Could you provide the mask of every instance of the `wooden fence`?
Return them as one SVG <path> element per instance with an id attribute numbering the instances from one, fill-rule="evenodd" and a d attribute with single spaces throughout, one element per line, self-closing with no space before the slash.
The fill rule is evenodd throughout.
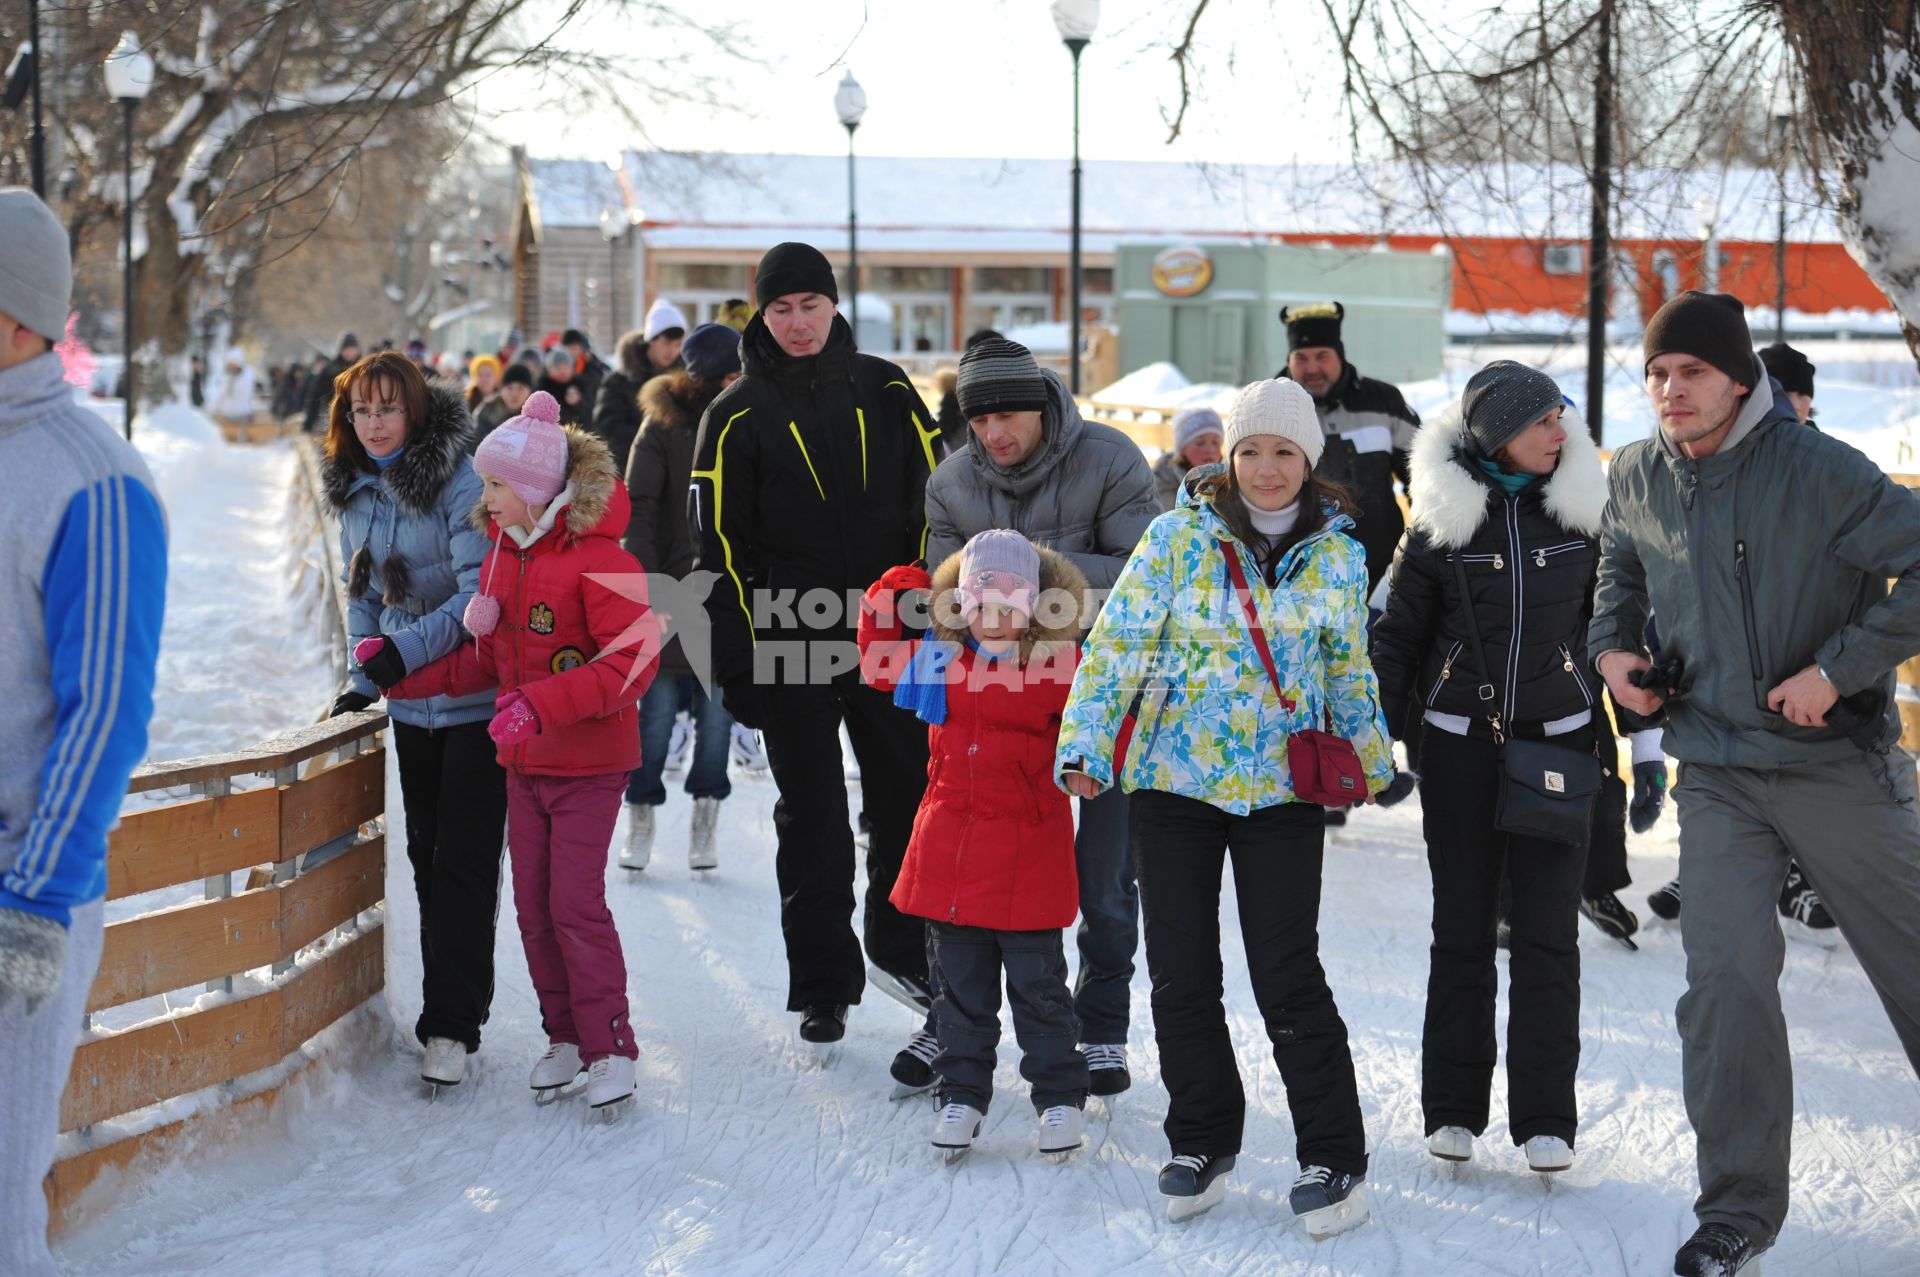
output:
<path id="1" fill-rule="evenodd" d="M 107 925 L 101 963 L 88 1001 L 89 1029 L 75 1055 L 60 1114 L 64 1154 L 46 1179 L 52 1227 L 69 1217 L 80 1193 L 105 1170 L 163 1150 L 204 1117 L 157 1123 L 124 1138 L 97 1131 L 99 1124 L 279 1065 L 318 1034 L 383 988 L 383 926 L 359 927 L 358 917 L 385 897 L 384 836 L 363 828 L 384 814 L 386 716 L 366 710 L 279 737 L 242 752 L 144 766 L 133 775 L 131 793 L 190 785 L 198 797 L 126 815 L 108 843 L 109 901 L 197 882 L 204 899 L 151 910 Z M 263 972 L 257 990 L 117 1031 L 92 1032 L 92 1013 L 200 985 L 230 995 L 235 977 Z M 270 1104 L 283 1077 L 247 1095 L 231 1091 L 223 1100 Z M 244 890 L 231 891 L 233 873 L 252 870 Z M 260 788 L 235 786 L 250 776 L 269 778 Z"/>

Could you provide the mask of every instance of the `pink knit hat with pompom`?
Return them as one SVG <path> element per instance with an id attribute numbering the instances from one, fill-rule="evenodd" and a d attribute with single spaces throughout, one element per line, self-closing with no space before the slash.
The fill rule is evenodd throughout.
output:
<path id="1" fill-rule="evenodd" d="M 565 431 L 559 426 L 560 406 L 554 398 L 542 390 L 530 394 L 518 416 L 508 419 L 486 436 L 474 454 L 473 463 L 476 472 L 499 479 L 529 505 L 547 505 L 565 488 L 568 463 L 568 449 Z"/>

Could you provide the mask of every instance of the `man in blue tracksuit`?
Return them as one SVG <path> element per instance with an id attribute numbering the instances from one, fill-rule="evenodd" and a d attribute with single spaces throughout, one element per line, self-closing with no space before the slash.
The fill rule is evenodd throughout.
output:
<path id="1" fill-rule="evenodd" d="M 0 1273 L 20 1277 L 51 1274 L 42 1181 L 52 1162 L 61 1095 L 101 950 L 108 832 L 115 824 L 131 771 L 145 754 L 165 593 L 166 531 L 160 502 L 140 457 L 96 415 L 77 406 L 51 342 L 64 332 L 72 287 L 68 236 L 46 205 L 24 188 L 0 188 Z"/>

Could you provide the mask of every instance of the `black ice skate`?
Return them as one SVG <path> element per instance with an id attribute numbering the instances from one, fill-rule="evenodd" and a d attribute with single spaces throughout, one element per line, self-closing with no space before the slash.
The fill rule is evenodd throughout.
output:
<path id="1" fill-rule="evenodd" d="M 897 1053 L 890 1067 L 890 1074 L 894 1082 L 890 1100 L 899 1101 L 930 1090 L 938 1078 L 931 1064 L 939 1051 L 937 1039 L 922 1029 L 914 1033 L 908 1044 Z"/>
<path id="2" fill-rule="evenodd" d="M 1614 893 L 1607 893 L 1594 897 L 1582 897 L 1580 911 L 1603 932 L 1631 950 L 1637 951 L 1638 946 L 1630 937 L 1637 932 L 1639 925 L 1638 917 L 1622 903 Z"/>
<path id="3" fill-rule="evenodd" d="M 1311 1238 L 1322 1240 L 1359 1226 L 1368 1220 L 1370 1212 L 1359 1175 L 1331 1170 L 1325 1167 L 1309 1165 L 1303 1168 L 1290 1191 L 1290 1206 Z"/>
<path id="4" fill-rule="evenodd" d="M 1790 924 L 1784 929 L 1788 935 L 1819 947 L 1830 948 L 1838 945 L 1839 933 L 1835 922 L 1815 889 L 1802 873 L 1798 865 L 1791 863 L 1778 906 L 1780 915 Z"/>
<path id="5" fill-rule="evenodd" d="M 1175 1222 L 1191 1218 L 1210 1210 L 1223 1199 L 1226 1186 L 1226 1174 L 1236 1163 L 1235 1155 L 1178 1154 L 1163 1168 L 1158 1177 L 1159 1190 L 1167 1200 L 1167 1218 Z"/>
<path id="6" fill-rule="evenodd" d="M 1733 1226 L 1718 1222 L 1703 1223 L 1676 1254 L 1673 1271 L 1680 1277 L 1734 1277 L 1737 1273 L 1750 1277 L 1759 1277 L 1758 1257 L 1771 1243 L 1750 1239 Z"/>

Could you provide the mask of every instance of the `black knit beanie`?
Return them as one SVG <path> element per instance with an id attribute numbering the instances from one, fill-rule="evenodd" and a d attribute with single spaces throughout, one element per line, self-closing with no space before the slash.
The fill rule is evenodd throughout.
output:
<path id="1" fill-rule="evenodd" d="M 1768 374 L 1780 383 L 1784 391 L 1800 393 L 1812 398 L 1814 394 L 1814 376 L 1816 368 L 1803 353 L 1783 342 L 1778 342 L 1758 351 L 1759 357 Z"/>
<path id="2" fill-rule="evenodd" d="M 1691 355 L 1725 373 L 1737 383 L 1752 388 L 1759 375 L 1742 302 L 1730 294 L 1686 290 L 1662 306 L 1648 321 L 1643 340 L 1643 368 L 1658 356 L 1673 353 Z"/>
<path id="3" fill-rule="evenodd" d="M 756 304 L 763 309 L 778 297 L 799 293 L 818 293 L 838 303 L 837 287 L 831 266 L 825 256 L 814 246 L 798 242 L 784 242 L 768 250 L 757 266 L 754 287 Z"/>
<path id="4" fill-rule="evenodd" d="M 1020 344 L 1001 338 L 992 338 L 976 343 L 961 358 L 958 369 L 956 393 L 962 416 L 967 419 L 1003 412 L 1044 410 L 1048 397 L 1046 381 L 1030 351 Z"/>
<path id="5" fill-rule="evenodd" d="M 1564 399 L 1558 384 L 1544 373 L 1511 360 L 1496 360 L 1474 374 L 1468 381 L 1461 402 L 1466 429 L 1479 456 L 1490 459 L 1514 437 L 1555 408 L 1563 405 Z"/>
<path id="6" fill-rule="evenodd" d="M 516 360 L 505 368 L 501 376 L 502 385 L 517 383 L 531 388 L 534 384 L 534 378 L 532 370 L 525 364 Z"/>
<path id="7" fill-rule="evenodd" d="M 1278 316 L 1286 328 L 1289 352 L 1306 347 L 1330 347 L 1344 362 L 1345 354 L 1342 338 L 1343 305 L 1336 301 L 1282 308 Z"/>

